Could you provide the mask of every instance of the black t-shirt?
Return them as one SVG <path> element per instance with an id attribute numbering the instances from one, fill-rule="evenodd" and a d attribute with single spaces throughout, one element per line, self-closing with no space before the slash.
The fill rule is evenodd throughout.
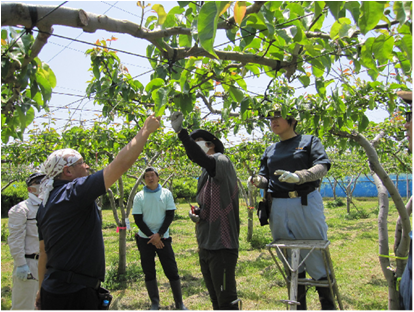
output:
<path id="1" fill-rule="evenodd" d="M 106 192 L 102 170 L 87 177 L 78 178 L 72 181 L 66 181 L 58 180 L 54 182 L 54 188 L 50 193 L 46 206 L 40 205 L 37 216 L 39 239 L 44 241 L 47 258 L 46 269 L 52 268 L 65 271 L 71 271 L 75 273 L 104 280 L 105 272 L 105 262 L 104 245 L 102 233 L 102 221 L 99 215 L 98 207 L 95 202 L 96 198 Z M 49 279 L 48 273 L 46 273 L 42 286 L 48 292 L 59 294 L 75 292 L 85 287 L 77 284 L 69 284 L 62 281 Z"/>
<path id="2" fill-rule="evenodd" d="M 274 175 L 274 172 L 279 169 L 294 172 L 298 170 L 308 169 L 318 164 L 326 164 L 329 170 L 331 164 L 323 146 L 318 138 L 311 135 L 298 135 L 293 138 L 275 143 L 268 147 L 261 158 L 261 163 L 259 175 L 266 177 L 269 181 L 268 186 L 268 192 L 287 192 L 295 190 L 300 190 L 307 189 L 309 186 L 318 187 L 321 181 L 319 180 L 298 185 L 291 183 L 281 182 L 278 180 L 279 176 Z"/>

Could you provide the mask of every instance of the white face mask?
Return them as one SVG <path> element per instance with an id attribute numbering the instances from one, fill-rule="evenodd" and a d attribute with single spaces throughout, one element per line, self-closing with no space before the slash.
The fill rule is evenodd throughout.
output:
<path id="1" fill-rule="evenodd" d="M 30 192 L 37 196 L 40 194 L 40 184 L 34 184 L 29 187 L 36 189 L 35 190 L 35 191 Z"/>
<path id="2" fill-rule="evenodd" d="M 196 142 L 201 148 L 206 154 L 208 152 L 210 148 L 206 146 L 206 141 L 199 141 L 197 142 Z"/>

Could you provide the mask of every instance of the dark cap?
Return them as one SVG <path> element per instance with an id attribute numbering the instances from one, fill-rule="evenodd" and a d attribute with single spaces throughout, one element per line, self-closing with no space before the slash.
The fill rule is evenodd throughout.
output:
<path id="1" fill-rule="evenodd" d="M 224 146 L 220 140 L 215 136 L 211 133 L 205 130 L 199 129 L 195 130 L 190 134 L 190 135 L 193 140 L 197 139 L 198 138 L 202 138 L 206 140 L 207 141 L 211 141 L 215 146 L 215 152 L 219 152 L 223 154 L 224 154 Z"/>
<path id="2" fill-rule="evenodd" d="M 147 172 L 151 172 L 151 171 L 155 172 L 156 175 L 159 176 L 157 170 L 153 167 L 149 167 L 145 169 L 145 174 Z"/>
<path id="3" fill-rule="evenodd" d="M 406 103 L 411 104 L 412 102 L 412 91 L 398 91 L 396 94 L 406 102 Z"/>
<path id="4" fill-rule="evenodd" d="M 265 119 L 270 119 L 278 117 L 279 117 L 283 116 L 281 115 L 281 111 L 277 110 L 278 111 L 272 111 L 268 112 L 267 116 L 264 116 Z"/>
<path id="5" fill-rule="evenodd" d="M 26 180 L 26 185 L 29 187 L 31 183 L 35 180 L 39 178 L 42 178 L 46 176 L 45 174 L 40 172 L 38 172 L 31 174 Z"/>

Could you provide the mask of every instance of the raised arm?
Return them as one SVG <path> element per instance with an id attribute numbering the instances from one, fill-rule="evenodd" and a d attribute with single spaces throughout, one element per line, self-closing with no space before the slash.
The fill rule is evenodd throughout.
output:
<path id="1" fill-rule="evenodd" d="M 155 132 L 160 125 L 160 117 L 154 117 L 154 114 L 147 118 L 141 130 L 137 134 L 119 153 L 116 157 L 103 171 L 105 184 L 105 188 L 107 189 L 117 181 L 134 163 L 137 159 L 141 153 L 148 139 L 149 135 L 153 132 Z"/>

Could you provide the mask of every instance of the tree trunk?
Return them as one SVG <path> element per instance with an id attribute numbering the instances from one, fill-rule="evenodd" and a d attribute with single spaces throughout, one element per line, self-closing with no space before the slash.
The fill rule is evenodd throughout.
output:
<path id="1" fill-rule="evenodd" d="M 118 276 L 122 275 L 126 273 L 126 237 L 127 229 L 119 229 L 119 252 L 118 271 Z M 124 228 L 126 227 L 125 220 L 122 220 L 122 227 Z"/>
<path id="2" fill-rule="evenodd" d="M 255 207 L 255 202 L 254 198 L 255 190 L 251 189 L 249 189 L 248 192 L 249 201 L 248 212 L 248 230 L 247 241 L 250 242 L 252 238 L 253 230 L 253 208 L 251 207 Z"/>
<path id="3" fill-rule="evenodd" d="M 393 271 L 388 268 L 390 268 L 389 247 L 387 220 L 389 209 L 389 202 L 387 189 L 377 175 L 373 171 L 372 174 L 378 193 L 378 202 L 379 208 L 378 223 L 379 245 L 379 253 L 380 255 L 379 260 L 384 276 L 386 279 L 388 287 L 388 306 L 389 310 L 394 310 L 398 309 L 399 305 L 399 298 L 398 293 L 395 286 L 396 280 L 395 275 Z"/>
<path id="4" fill-rule="evenodd" d="M 398 172 L 396 175 L 395 185 L 397 190 L 398 190 L 399 178 Z"/>
<path id="5" fill-rule="evenodd" d="M 350 214 L 350 206 L 351 200 L 348 194 L 347 195 L 346 199 L 347 213 Z"/>
<path id="6" fill-rule="evenodd" d="M 368 161 L 371 171 L 375 174 L 374 178 L 378 191 L 378 196 L 380 204 L 379 215 L 379 251 L 381 256 L 379 258 L 382 270 L 387 282 L 389 290 L 389 309 L 399 309 L 399 297 L 395 287 L 395 281 L 396 277 L 393 272 L 388 269 L 390 265 L 389 255 L 387 222 L 388 212 L 388 191 L 395 205 L 400 217 L 402 230 L 400 244 L 395 249 L 395 255 L 399 257 L 406 257 L 408 253 L 410 241 L 409 234 L 411 230 L 411 224 L 407 210 L 397 189 L 380 163 L 375 148 L 375 144 L 386 134 L 382 131 L 371 143 L 362 135 L 356 132 L 348 133 L 342 132 L 337 135 L 347 137 L 358 143 L 365 151 L 368 157 Z M 403 270 L 401 261 L 397 261 L 397 267 L 396 272 Z"/>
<path id="7" fill-rule="evenodd" d="M 250 209 L 248 209 L 248 224 L 247 241 L 250 242 L 252 237 L 253 231 L 253 211 Z M 237 177 L 238 184 L 240 191 L 241 195 L 242 195 L 246 203 L 247 209 L 249 206 L 248 196 L 246 193 L 242 184 L 241 180 L 238 178 Z M 250 194 L 250 189 L 249 192 Z"/>

